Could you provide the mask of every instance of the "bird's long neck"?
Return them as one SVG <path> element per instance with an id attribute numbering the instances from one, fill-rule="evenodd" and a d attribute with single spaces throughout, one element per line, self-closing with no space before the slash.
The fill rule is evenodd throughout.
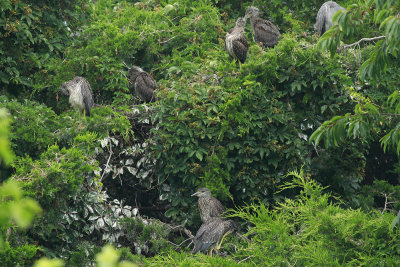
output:
<path id="1" fill-rule="evenodd" d="M 253 28 L 254 28 L 254 26 L 257 22 L 257 21 L 261 19 L 257 16 L 253 16 L 251 17 L 250 18 L 250 22 Z"/>
<path id="2" fill-rule="evenodd" d="M 244 28 L 242 27 L 234 27 L 233 31 L 232 29 L 232 34 L 243 34 L 244 32 Z"/>
<path id="3" fill-rule="evenodd" d="M 143 73 L 138 71 L 136 72 L 131 73 L 129 78 L 130 78 L 132 82 L 134 82 L 138 76 L 142 74 Z"/>

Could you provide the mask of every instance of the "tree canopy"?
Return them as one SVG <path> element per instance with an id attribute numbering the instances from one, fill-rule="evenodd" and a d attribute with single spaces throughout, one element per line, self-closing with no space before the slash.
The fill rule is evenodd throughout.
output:
<path id="1" fill-rule="evenodd" d="M 320 37 L 315 33 L 314 24 L 318 10 L 324 1 L 231 1 L 225 0 L 71 1 L 0 1 L 0 261 L 7 266 L 125 266 L 196 265 L 200 266 L 265 265 L 398 265 L 400 261 L 399 241 L 400 195 L 399 165 L 400 141 L 399 49 L 400 31 L 399 2 L 394 0 L 345 0 L 337 2 L 346 9 L 338 12 L 333 17 L 333 27 Z M 201 224 L 196 199 L 190 196 L 200 187 L 208 187 L 229 211 L 227 216 L 238 224 L 238 233 L 227 237 L 219 254 L 213 257 L 191 253 L 191 239 Z M 250 6 L 258 7 L 262 17 L 278 25 L 281 35 L 275 48 L 264 48 L 254 42 L 250 23 L 246 24 L 245 35 L 250 44 L 246 61 L 239 65 L 225 51 L 225 35 Z M 58 95 L 60 85 L 76 76 L 84 77 L 91 85 L 95 104 L 88 117 L 70 107 L 68 97 Z M 128 77 L 128 69 L 138 65 L 157 81 L 154 103 L 142 103 Z"/>

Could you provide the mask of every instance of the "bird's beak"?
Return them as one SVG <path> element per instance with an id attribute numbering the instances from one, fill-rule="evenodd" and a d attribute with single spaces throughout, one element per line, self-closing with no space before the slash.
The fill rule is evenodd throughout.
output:
<path id="1" fill-rule="evenodd" d="M 192 196 L 197 196 L 199 193 L 200 192 L 196 192 L 190 196 L 194 197 Z"/>

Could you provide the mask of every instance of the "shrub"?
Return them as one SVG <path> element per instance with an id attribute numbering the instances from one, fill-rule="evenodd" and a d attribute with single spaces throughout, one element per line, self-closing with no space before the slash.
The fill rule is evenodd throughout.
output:
<path id="1" fill-rule="evenodd" d="M 3 267 L 26 266 L 32 266 L 37 252 L 39 248 L 34 245 L 30 245 L 26 244 L 21 246 L 13 247 L 6 241 L 0 249 L 0 261 Z"/>
<path id="2" fill-rule="evenodd" d="M 48 72 L 44 67 L 51 57 L 59 57 L 65 48 L 70 42 L 70 34 L 76 30 L 82 23 L 85 19 L 85 1 L 73 0 L 51 2 L 43 0 L 24 0 L 20 1 L 1 1 L 0 6 L 1 13 L 0 22 L 3 26 L 0 38 L 0 84 L 2 94 L 7 93 L 15 95 L 28 95 L 32 92 L 33 88 L 32 78 L 36 72 Z"/>
<path id="3" fill-rule="evenodd" d="M 274 194 L 287 169 L 305 163 L 309 170 L 312 157 L 317 157 L 312 146 L 306 143 L 313 130 L 325 119 L 333 114 L 344 113 L 352 108 L 344 86 L 352 84 L 337 58 L 333 60 L 313 51 L 308 39 L 293 35 L 283 35 L 278 45 L 273 49 L 262 51 L 255 45 L 250 47 L 248 62 L 242 65 L 242 71 L 238 73 L 221 46 L 200 63 L 196 57 L 184 56 L 193 63 L 180 66 L 182 73 L 182 80 L 175 80 L 172 72 L 170 81 L 165 81 L 165 90 L 160 91 L 158 95 L 160 99 L 153 115 L 153 121 L 158 127 L 153 129 L 152 146 L 153 156 L 157 159 L 158 181 L 165 181 L 160 194 L 170 202 L 172 206 L 165 214 L 175 220 L 184 217 L 184 222 L 191 224 L 197 220 L 192 208 L 194 200 L 190 196 L 196 187 L 203 185 L 209 186 L 216 196 L 227 203 L 231 194 L 236 205 L 257 200 L 263 201 L 267 206 L 280 197 Z M 361 179 L 357 169 L 364 167 L 363 157 L 358 154 L 357 144 L 349 152 L 349 157 L 360 157 L 359 165 L 352 165 L 346 173 L 336 176 L 345 184 L 358 183 Z M 318 179 L 324 175 L 319 169 L 312 166 Z M 328 169 L 338 166 L 331 161 Z M 336 155 L 341 165 L 343 157 Z M 218 77 L 204 81 L 205 77 L 214 77 Z M 196 70 L 198 74 L 193 74 L 190 70 Z M 181 216 L 187 212 L 190 216 Z"/>
<path id="4" fill-rule="evenodd" d="M 344 209 L 338 204 L 332 203 L 332 196 L 328 193 L 324 193 L 324 189 L 316 181 L 304 176 L 303 171 L 289 173 L 294 176 L 293 181 L 286 183 L 281 189 L 287 189 L 300 187 L 301 193 L 294 199 L 287 199 L 279 204 L 276 209 L 268 210 L 263 204 L 248 206 L 234 215 L 251 223 L 254 227 L 246 234 L 252 241 L 237 254 L 242 258 L 250 256 L 249 262 L 256 264 L 275 265 L 296 263 L 302 266 L 331 264 L 338 265 L 354 264 L 359 265 L 397 265 L 400 261 L 400 252 L 397 247 L 400 236 L 399 229 L 389 230 L 394 218 L 394 214 L 376 212 L 366 213 L 361 210 Z"/>

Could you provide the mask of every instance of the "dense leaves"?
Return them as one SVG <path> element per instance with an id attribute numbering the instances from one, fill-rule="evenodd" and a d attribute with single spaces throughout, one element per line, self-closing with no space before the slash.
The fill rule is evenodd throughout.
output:
<path id="1" fill-rule="evenodd" d="M 335 16 L 338 24 L 320 38 L 312 30 L 317 10 L 323 1 L 280 1 L 170 0 L 128 1 L 100 0 L 83 2 L 77 1 L 13 1 L 1 4 L 3 27 L 0 42 L 6 52 L 0 52 L 0 79 L 4 96 L 0 97 L 1 116 L 8 118 L 0 125 L 1 155 L 11 167 L 2 165 L 2 181 L 8 178 L 18 181 L 25 195 L 35 199 L 43 209 L 43 215 L 35 220 L 31 229 L 10 233 L 10 220 L 32 219 L 28 216 L 12 217 L 11 209 L 6 209 L 6 222 L 0 232 L 6 242 L 0 256 L 8 264 L 32 265 L 34 257 L 61 257 L 68 266 L 86 266 L 97 265 L 130 266 L 124 260 L 150 266 L 169 265 L 227 266 L 238 265 L 325 265 L 331 263 L 338 265 L 396 265 L 399 261 L 398 236 L 399 182 L 398 149 L 400 141 L 398 115 L 400 108 L 399 73 L 397 58 L 398 4 L 394 1 L 340 1 L 348 10 Z M 189 254 L 192 233 L 196 232 L 200 222 L 195 199 L 189 196 L 200 186 L 207 186 L 224 205 L 236 209 L 230 213 L 240 223 L 239 234 L 228 236 L 218 254 L 226 257 Z M 281 37 L 276 47 L 265 49 L 254 43 L 249 23 L 244 31 L 250 43 L 247 61 L 239 66 L 233 62 L 224 49 L 225 34 L 250 5 L 258 6 L 262 12 L 261 17 L 271 20 L 280 27 Z M 56 94 L 61 83 L 77 75 L 85 77 L 93 88 L 95 104 L 91 116 L 87 117 L 72 109 L 66 97 Z M 138 99 L 126 77 L 128 67 L 138 64 L 157 80 L 156 101 L 145 105 Z M 379 43 L 367 46 L 341 45 L 369 36 L 374 37 L 385 34 Z M 43 258 L 36 266 L 62 266 L 62 262 Z M 120 249 L 100 248 L 109 242 Z M 285 174 L 301 166 L 303 171 Z M 16 157 L 10 156 L 9 141 Z"/>
<path id="2" fill-rule="evenodd" d="M 1 1 L 0 6 L 0 23 L 1 27 L 0 34 L 0 81 L 2 93 L 11 93 L 15 94 L 31 92 L 33 85 L 32 77 L 39 71 L 48 72 L 44 67 L 51 57 L 58 56 L 62 53 L 69 41 L 69 34 L 77 29 L 84 18 L 83 13 L 85 9 L 85 1 L 76 1 L 70 0 L 53 2 L 44 0 L 28 1 Z M 29 88 L 29 91 L 23 90 Z"/>

